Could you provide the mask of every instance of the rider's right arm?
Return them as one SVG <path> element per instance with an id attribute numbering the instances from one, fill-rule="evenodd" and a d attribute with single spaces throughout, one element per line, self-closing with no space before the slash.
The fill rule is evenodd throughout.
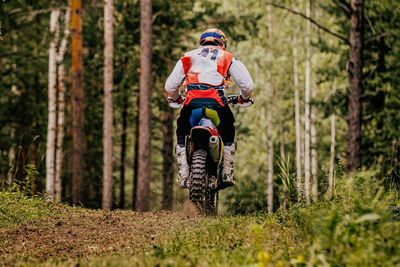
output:
<path id="1" fill-rule="evenodd" d="M 179 90 L 180 85 L 182 84 L 186 76 L 185 75 L 183 65 L 181 60 L 179 60 L 174 68 L 172 72 L 166 81 L 165 86 L 166 91 L 169 97 L 173 99 L 177 99 L 180 95 Z"/>
<path id="2" fill-rule="evenodd" d="M 233 58 L 231 65 L 229 69 L 229 73 L 232 77 L 241 90 L 241 94 L 244 99 L 251 97 L 251 95 L 254 89 L 254 83 L 247 69 L 244 64 L 235 58 Z"/>

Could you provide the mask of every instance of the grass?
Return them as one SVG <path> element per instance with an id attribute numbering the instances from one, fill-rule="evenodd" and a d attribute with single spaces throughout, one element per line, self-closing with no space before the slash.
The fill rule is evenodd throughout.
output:
<path id="1" fill-rule="evenodd" d="M 54 208 L 54 204 L 45 201 L 40 197 L 29 197 L 22 194 L 18 192 L 14 192 L 2 191 L 0 194 L 0 229 L 3 228 L 9 229 L 27 223 L 41 220 L 45 217 L 53 215 L 55 211 Z"/>
<path id="2" fill-rule="evenodd" d="M 371 174 L 364 173 L 338 181 L 334 200 L 323 200 L 308 206 L 295 204 L 289 211 L 279 211 L 272 215 L 262 214 L 239 216 L 202 217 L 186 219 L 187 215 L 175 216 L 167 219 L 167 225 L 172 227 L 163 226 L 156 232 L 152 230 L 154 226 L 149 225 L 149 238 L 142 240 L 137 249 L 122 249 L 107 251 L 100 253 L 87 254 L 83 257 L 48 257 L 37 259 L 29 253 L 12 258 L 12 264 L 33 265 L 37 264 L 66 266 L 78 264 L 84 266 L 256 266 L 345 266 L 400 266 L 400 240 L 399 203 L 397 194 L 383 187 Z M 0 208 L 4 210 L 7 205 L 7 216 L 0 217 L 1 227 L 12 228 L 33 220 L 41 220 L 53 215 L 52 205 L 37 198 L 29 198 L 16 194 L 1 192 L 0 197 Z M 161 217 L 151 221 L 153 215 L 149 214 L 150 224 L 157 224 Z M 134 216 L 127 213 L 119 212 L 124 216 Z M 131 217 L 137 221 L 139 217 Z M 66 212 L 72 212 L 67 207 Z M 93 211 L 85 211 L 89 214 Z M 154 239 L 150 236 L 158 236 Z M 106 226 L 103 230 L 108 231 Z"/>
<path id="3" fill-rule="evenodd" d="M 260 216 L 236 216 L 217 218 L 199 218 L 197 222 L 186 227 L 182 230 L 166 233 L 160 242 L 151 246 L 146 246 L 136 255 L 123 254 L 115 256 L 111 255 L 81 260 L 78 264 L 86 266 L 119 266 L 123 265 L 167 266 L 263 266 L 262 262 L 280 264 L 290 261 L 291 257 L 296 258 L 299 245 L 297 241 L 295 231 L 289 227 L 280 225 L 274 216 L 258 215 Z"/>

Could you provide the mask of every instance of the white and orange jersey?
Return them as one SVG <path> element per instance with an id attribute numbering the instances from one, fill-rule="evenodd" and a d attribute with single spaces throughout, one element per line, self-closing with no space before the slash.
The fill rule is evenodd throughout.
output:
<path id="1" fill-rule="evenodd" d="M 224 84 L 224 80 L 231 76 L 241 89 L 241 93 L 244 98 L 248 98 L 254 89 L 254 83 L 246 67 L 230 53 L 216 46 L 200 46 L 199 48 L 186 53 L 177 63 L 174 69 L 166 81 L 165 86 L 168 96 L 174 99 L 178 98 L 179 94 L 179 87 L 184 83 L 185 89 L 188 84 L 205 84 L 213 86 L 220 86 Z"/>
<path id="2" fill-rule="evenodd" d="M 216 46 L 203 46 L 191 51 L 186 53 L 181 59 L 183 66 L 184 71 L 186 78 L 185 87 L 189 84 L 205 84 L 213 86 L 220 86 L 224 84 L 224 79 L 226 78 L 228 70 L 231 64 L 233 58 L 233 54 L 225 51 Z"/>

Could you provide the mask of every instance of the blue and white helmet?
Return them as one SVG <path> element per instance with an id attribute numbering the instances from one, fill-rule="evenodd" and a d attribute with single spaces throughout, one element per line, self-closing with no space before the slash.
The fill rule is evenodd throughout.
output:
<path id="1" fill-rule="evenodd" d="M 220 47 L 225 50 L 227 45 L 227 40 L 225 35 L 221 30 L 213 28 L 214 29 L 208 29 L 202 33 L 202 34 L 199 41 L 200 45 L 205 45 L 209 43 L 212 43 Z"/>

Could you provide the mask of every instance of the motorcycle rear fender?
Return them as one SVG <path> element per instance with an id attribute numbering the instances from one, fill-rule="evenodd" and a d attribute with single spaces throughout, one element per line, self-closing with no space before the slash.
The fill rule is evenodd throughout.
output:
<path id="1" fill-rule="evenodd" d="M 196 126 L 191 129 L 190 135 L 193 146 L 193 151 L 197 150 L 198 149 L 205 149 L 203 150 L 209 151 L 209 140 L 213 133 L 212 129 L 202 126 Z"/>

